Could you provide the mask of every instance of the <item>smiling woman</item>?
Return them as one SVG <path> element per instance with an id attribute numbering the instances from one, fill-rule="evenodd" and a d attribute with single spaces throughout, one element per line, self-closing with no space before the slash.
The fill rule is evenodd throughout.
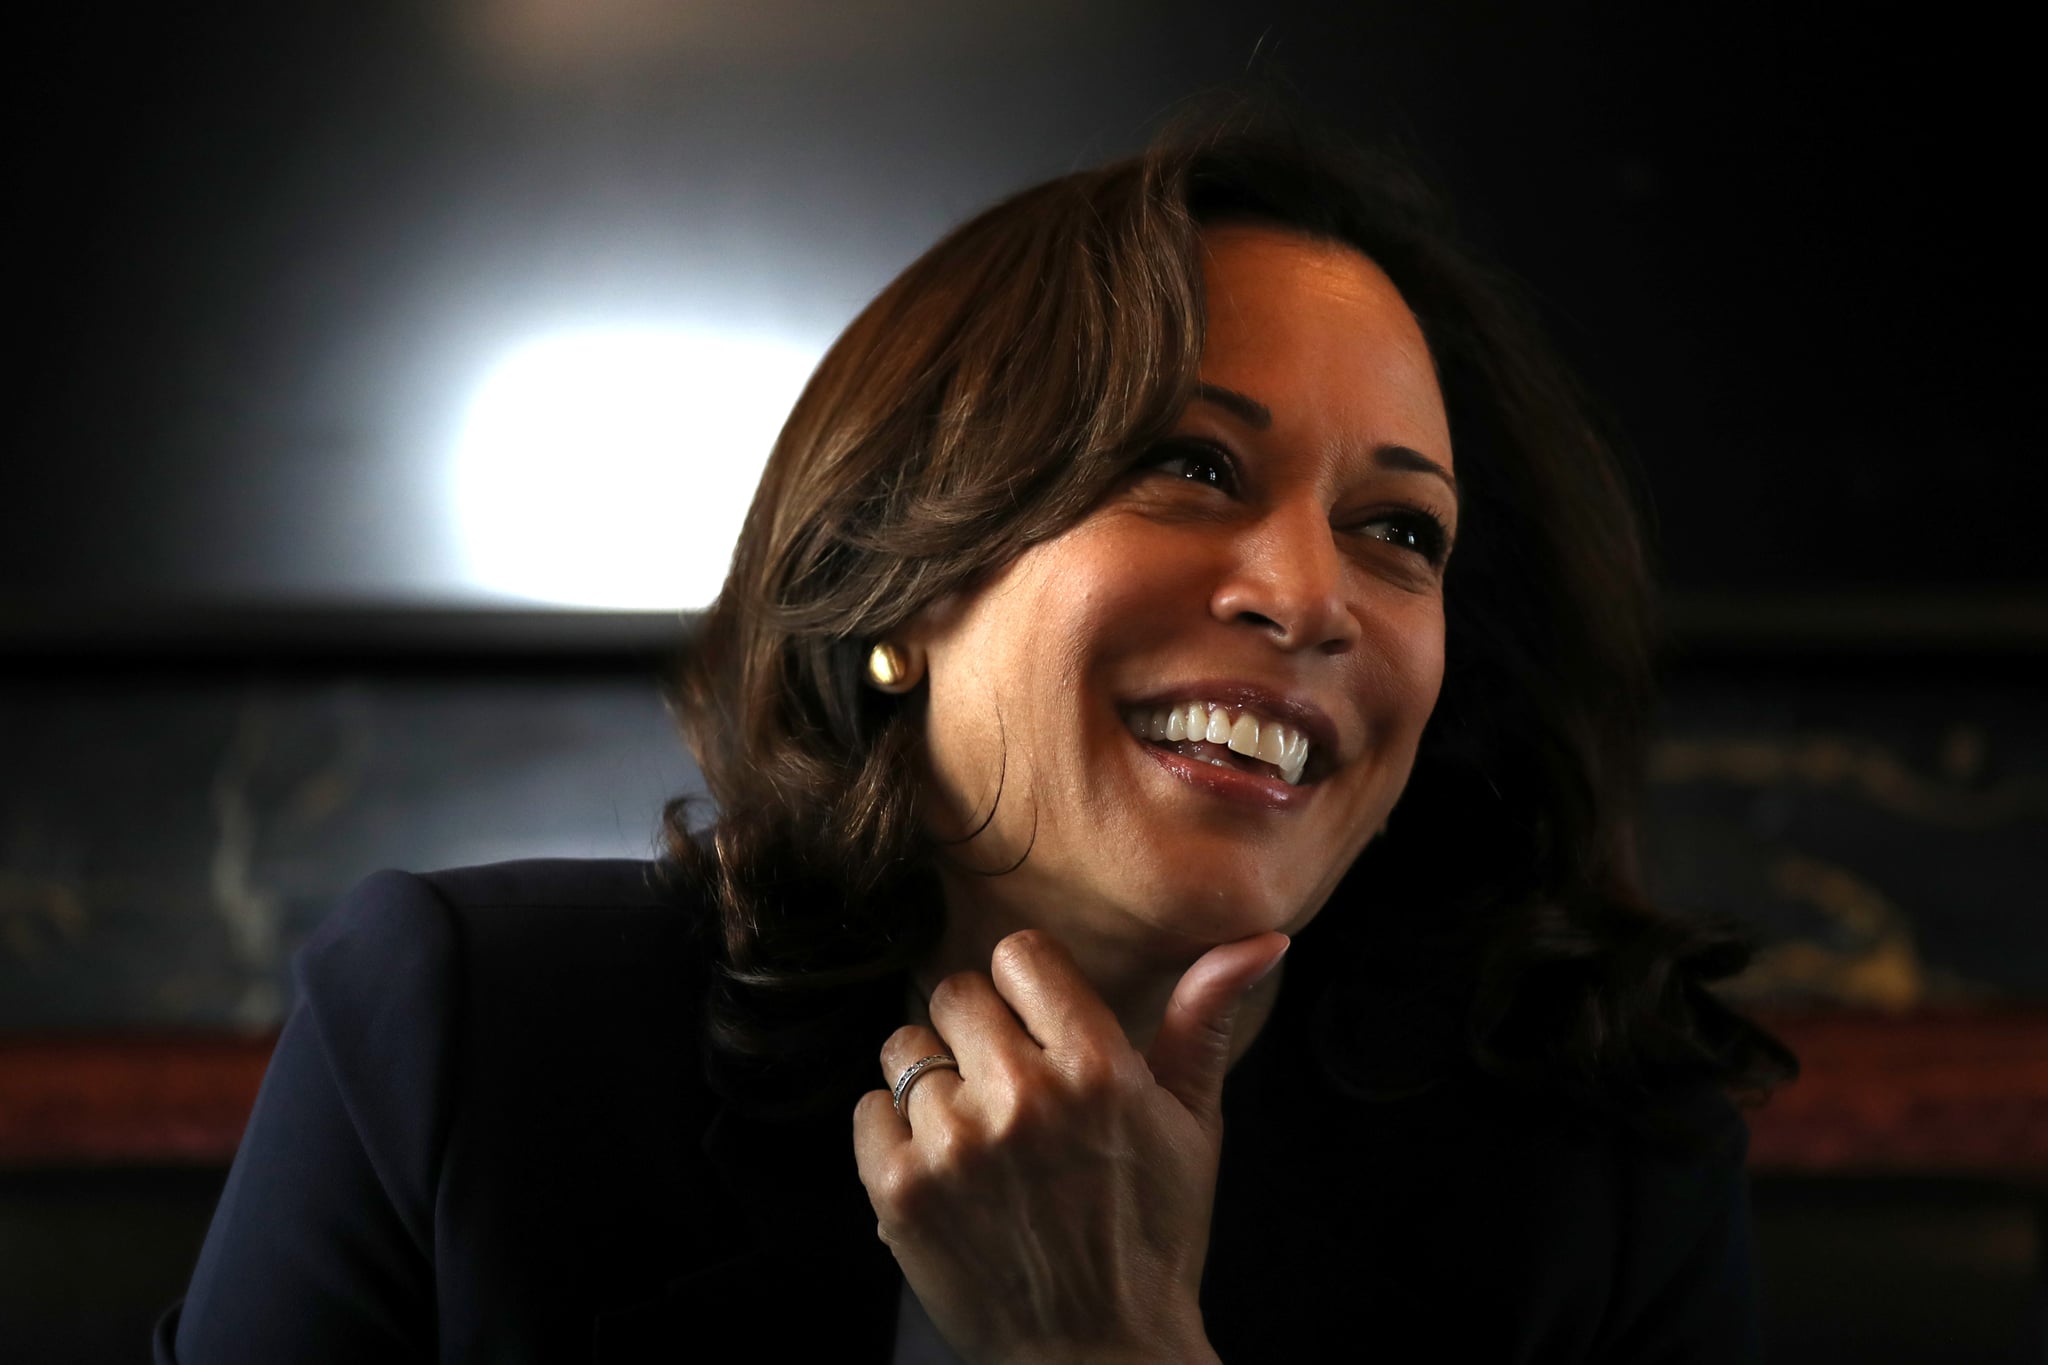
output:
<path id="1" fill-rule="evenodd" d="M 1744 960 L 1735 939 L 1654 911 L 1637 887 L 1629 826 L 1649 700 L 1647 579 L 1626 481 L 1507 288 L 1454 247 L 1425 195 L 1397 170 L 1272 134 L 1194 138 L 1025 192 L 960 227 L 885 289 L 826 354 L 776 442 L 723 589 L 681 674 L 676 699 L 718 808 L 704 835 L 673 806 L 661 865 L 531 864 L 370 881 L 300 959 L 301 993 L 186 1304 L 159 1332 L 160 1360 L 440 1358 L 721 1358 L 725 1326 L 761 1358 L 1012 1361 L 1393 1358 L 1730 1361 L 1756 1354 L 1740 1120 L 1721 1092 L 1767 1088 L 1792 1060 L 1707 989 Z"/>

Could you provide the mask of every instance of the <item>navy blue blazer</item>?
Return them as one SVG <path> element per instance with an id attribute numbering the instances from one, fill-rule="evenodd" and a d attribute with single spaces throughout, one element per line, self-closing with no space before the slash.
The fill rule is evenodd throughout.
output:
<path id="1" fill-rule="evenodd" d="M 702 998 L 709 967 L 684 908 L 632 862 L 526 862 L 417 876 L 385 871 L 362 883 L 309 941 L 294 964 L 299 989 L 185 1298 L 158 1323 L 157 1362 L 495 1361 L 888 1360 L 900 1281 L 857 1178 L 851 1147 L 852 1092 L 821 1118 L 769 1123 L 720 1102 L 701 1074 Z M 1284 984 L 1280 1008 L 1226 1082 L 1226 1137 L 1202 1301 L 1211 1339 L 1226 1362 L 1431 1355 L 1470 1361 L 1742 1362 L 1759 1356 L 1740 1119 L 1720 1096 L 1701 1095 L 1696 1119 L 1716 1141 L 1714 1155 L 1682 1159 L 1467 1086 L 1390 1104 L 1342 1096 L 1310 1061 Z M 874 1020 L 876 1049 L 898 1020 Z"/>

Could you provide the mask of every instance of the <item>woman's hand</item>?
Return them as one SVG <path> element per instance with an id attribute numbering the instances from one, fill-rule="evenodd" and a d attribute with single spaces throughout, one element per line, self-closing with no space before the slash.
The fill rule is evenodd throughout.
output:
<path id="1" fill-rule="evenodd" d="M 1211 1360 L 1198 1304 L 1221 1141 L 1220 1099 L 1238 1004 L 1288 947 L 1284 935 L 1267 934 L 1213 948 L 1188 969 L 1176 988 L 1148 1057 L 1133 1050 L 1116 1018 L 1055 939 L 1029 930 L 1004 938 L 993 954 L 990 974 L 960 972 L 941 981 L 928 1003 L 933 1027 L 907 1026 L 891 1036 L 881 1053 L 885 1083 L 922 1056 L 950 1052 L 960 1070 L 930 1069 L 917 1079 L 900 1118 L 886 1089 L 867 1093 L 855 1112 L 855 1153 L 883 1237 L 940 1333 L 970 1362 Z"/>

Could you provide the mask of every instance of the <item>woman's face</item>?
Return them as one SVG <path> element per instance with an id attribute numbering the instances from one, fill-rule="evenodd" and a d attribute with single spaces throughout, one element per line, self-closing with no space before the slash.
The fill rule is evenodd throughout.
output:
<path id="1" fill-rule="evenodd" d="M 907 636 L 928 658 L 927 827 L 940 839 L 958 840 L 940 862 L 950 913 L 997 912 L 1005 922 L 1172 956 L 1270 929 L 1297 930 L 1312 917 L 1399 798 L 1440 687 L 1444 656 L 1443 561 L 1457 516 L 1447 420 L 1421 330 L 1389 279 L 1363 255 L 1279 229 L 1235 225 L 1206 232 L 1207 329 L 1200 390 L 1167 442 L 1141 457 L 1094 511 L 1063 534 L 1026 552 L 979 589 L 928 610 Z"/>

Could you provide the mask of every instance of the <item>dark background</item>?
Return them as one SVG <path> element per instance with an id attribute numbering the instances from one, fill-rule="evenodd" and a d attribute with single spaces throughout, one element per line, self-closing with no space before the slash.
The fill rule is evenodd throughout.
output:
<path id="1" fill-rule="evenodd" d="M 1991 626 L 2008 620 L 1986 603 L 2048 588 L 2034 521 L 2047 493 L 2034 407 L 2043 350 L 2035 218 L 2020 207 L 2038 130 L 2028 44 L 1996 27 L 1875 8 L 1384 4 L 666 4 L 651 0 L 475 0 L 445 4 L 125 7 L 77 12 L 26 51 L 16 113 L 15 363 L 0 600 L 33 616 L 58 603 L 162 607 L 207 598 L 456 605 L 486 597 L 451 564 L 432 482 L 466 383 L 494 346 L 562 320 L 705 318 L 774 329 L 814 348 L 940 230 L 1005 190 L 1134 148 L 1188 97 L 1247 73 L 1340 128 L 1408 151 L 1460 208 L 1467 231 L 1528 281 L 1562 343 L 1618 415 L 1656 495 L 1670 585 L 1681 598 L 1935 593 Z"/>
<path id="2" fill-rule="evenodd" d="M 2048 608 L 2037 216 L 2021 207 L 2040 160 L 2034 46 L 2019 33 L 1963 12 L 1444 3 L 1233 5 L 449 0 L 436 4 L 110 6 L 51 14 L 16 43 L 5 459 L 0 504 L 0 1037 L 273 1029 L 289 1003 L 288 954 L 344 887 L 379 865 L 423 867 L 530 854 L 646 855 L 661 798 L 697 784 L 656 688 L 693 599 L 649 589 L 667 610 L 566 610 L 478 581 L 459 552 L 446 475 L 466 396 L 503 348 L 566 325 L 696 325 L 819 350 L 863 302 L 945 229 L 1007 190 L 1133 150 L 1196 96 L 1247 77 L 1355 136 L 1404 150 L 1450 197 L 1467 232 L 1524 280 L 1564 350 L 1611 409 L 1654 502 L 1668 589 L 1665 704 L 1646 823 L 1653 887 L 1667 905 L 1742 917 L 1774 947 L 1737 990 L 1765 1008 L 1903 1012 L 2048 1004 L 2048 947 L 2038 929 L 2048 830 Z M 1759 1177 L 1758 1201 L 1775 1358 L 2043 1360 L 2040 1164 L 1854 1181 L 1784 1169 Z M 0 1169 L 0 1340 L 41 1359 L 122 1359 L 187 1271 L 219 1172 L 142 1166 Z M 766 451 L 689 449 L 676 456 L 708 477 Z M 661 509 L 680 540 L 706 517 L 687 495 Z"/>

